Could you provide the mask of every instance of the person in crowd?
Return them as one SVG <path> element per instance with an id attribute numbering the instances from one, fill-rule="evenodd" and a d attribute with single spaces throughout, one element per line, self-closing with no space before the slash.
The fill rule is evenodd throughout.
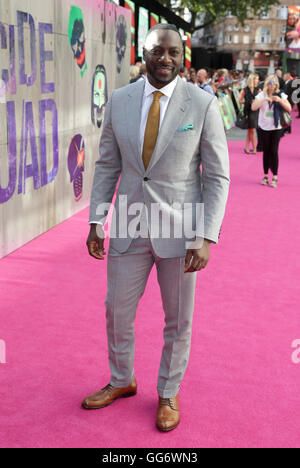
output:
<path id="1" fill-rule="evenodd" d="M 217 73 L 218 87 L 220 87 L 226 83 L 226 74 L 224 69 L 218 69 L 216 73 Z"/>
<path id="2" fill-rule="evenodd" d="M 138 76 L 137 76 L 130 81 L 130 83 L 133 83 L 141 79 L 144 79 L 146 75 L 147 71 L 146 70 L 146 66 L 143 62 L 139 68 L 139 72 Z"/>
<path id="3" fill-rule="evenodd" d="M 257 87 L 259 83 L 259 78 L 257 74 L 250 74 L 247 81 L 247 85 L 241 92 L 239 100 L 240 104 L 244 104 L 244 114 L 248 116 L 248 129 L 247 133 L 245 146 L 244 151 L 246 154 L 250 154 L 250 144 L 252 144 L 252 150 L 253 154 L 256 154 L 257 148 L 256 135 L 256 131 L 258 124 L 258 110 L 254 111 L 251 109 L 251 105 L 259 91 Z"/>
<path id="4" fill-rule="evenodd" d="M 131 65 L 130 70 L 130 83 L 132 83 L 136 81 L 136 78 L 138 78 L 140 73 L 140 69 L 139 67 L 135 65 Z"/>
<path id="5" fill-rule="evenodd" d="M 224 71 L 225 79 L 225 83 L 228 84 L 229 84 L 230 80 L 229 73 L 228 69 L 224 68 L 223 71 Z"/>
<path id="6" fill-rule="evenodd" d="M 245 73 L 246 72 L 242 71 L 240 73 L 240 78 L 241 88 L 245 88 L 247 84 L 247 79 L 245 75 Z"/>
<path id="7" fill-rule="evenodd" d="M 141 67 L 140 68 L 140 74 L 141 78 L 145 78 L 147 74 L 147 72 L 146 63 L 142 63 Z"/>
<path id="8" fill-rule="evenodd" d="M 180 69 L 179 75 L 182 80 L 183 78 L 183 81 L 187 82 L 187 71 L 188 71 L 186 67 L 184 66 L 183 65 Z"/>
<path id="9" fill-rule="evenodd" d="M 279 68 L 277 68 L 275 72 L 275 73 L 277 77 L 279 82 L 279 86 L 280 90 L 284 91 L 284 80 L 282 76 L 283 74 L 281 69 Z"/>
<path id="10" fill-rule="evenodd" d="M 298 86 L 294 87 L 293 88 L 293 93 L 295 93 L 296 99 L 299 100 L 300 98 L 300 85 L 298 84 Z M 299 76 L 295 73 L 293 77 L 295 81 L 295 84 L 299 83 L 300 83 L 300 76 Z M 296 117 L 298 120 L 300 117 L 300 101 L 298 102 L 296 102 L 298 111 L 298 115 Z"/>
<path id="11" fill-rule="evenodd" d="M 280 119 L 281 109 L 291 112 L 291 106 L 288 100 L 288 96 L 284 93 L 280 92 L 279 83 L 277 75 L 271 75 L 266 78 L 264 89 L 256 97 L 251 107 L 253 111 L 259 110 L 259 115 L 258 124 L 261 130 L 263 153 L 263 160 L 264 176 L 262 180 L 262 185 L 269 185 L 268 174 L 270 169 L 273 174 L 273 177 L 270 186 L 274 188 L 277 187 L 278 179 L 278 162 L 279 164 L 278 152 L 279 144 L 282 132 L 282 127 L 280 123 Z"/>
<path id="12" fill-rule="evenodd" d="M 212 77 L 210 83 L 211 86 L 213 90 L 213 91 L 215 95 L 218 89 L 219 80 L 217 72 L 213 72 L 215 73 L 212 73 Z"/>
<path id="13" fill-rule="evenodd" d="M 196 86 L 198 86 L 197 79 L 197 74 L 195 68 L 190 68 L 189 73 L 190 73 L 190 77 L 188 81 L 190 83 Z"/>
<path id="14" fill-rule="evenodd" d="M 262 146 L 261 130 L 258 124 L 257 129 L 257 152 L 261 152 L 263 151 Z M 260 71 L 258 73 L 259 78 L 259 82 L 258 87 L 257 87 L 259 91 L 262 91 L 264 87 L 264 83 L 265 81 L 266 75 L 264 72 Z"/>
<path id="15" fill-rule="evenodd" d="M 230 84 L 231 83 L 235 80 L 234 79 L 235 71 L 234 70 L 230 70 L 228 74 Z"/>
<path id="16" fill-rule="evenodd" d="M 286 72 L 288 73 L 285 73 L 283 78 L 284 80 L 284 87 L 283 91 L 287 94 L 289 102 L 290 102 L 291 106 L 294 104 L 292 99 L 292 95 L 294 91 L 294 88 L 292 87 L 293 81 L 292 77 L 290 72 Z"/>
<path id="17" fill-rule="evenodd" d="M 206 69 L 200 69 L 197 74 L 197 78 L 200 88 L 209 93 L 213 95 L 215 95 L 215 94 L 212 87 L 208 84 L 208 73 Z"/>
<path id="18" fill-rule="evenodd" d="M 286 72 L 283 77 L 284 81 L 284 91 L 287 96 L 288 96 L 288 100 L 291 105 L 291 108 L 293 108 L 294 102 L 293 104 L 292 95 L 294 90 L 292 87 L 293 81 L 290 72 Z M 291 125 L 286 129 L 284 129 L 284 133 L 292 134 L 291 133 Z"/>
<path id="19" fill-rule="evenodd" d="M 180 422 L 179 390 L 189 359 L 195 288 L 197 272 L 205 268 L 209 260 L 210 244 L 218 242 L 229 190 L 229 163 L 227 143 L 217 99 L 177 77 L 184 57 L 181 35 L 174 25 L 160 23 L 149 30 L 143 51 L 147 69 L 145 80 L 114 90 L 106 107 L 104 126 L 99 148 L 100 156 L 96 163 L 90 210 L 90 231 L 87 241 L 88 253 L 98 260 L 104 260 L 104 232 L 102 228 L 120 176 L 115 207 L 116 226 L 123 225 L 122 232 L 111 234 L 107 262 L 106 328 L 108 337 L 108 356 L 111 372 L 110 382 L 98 392 L 85 398 L 82 403 L 84 409 L 104 408 L 119 398 L 133 396 L 138 392 L 134 366 L 134 322 L 139 301 L 143 294 L 152 268 L 155 264 L 162 297 L 162 304 L 165 314 L 164 340 L 157 383 L 158 400 L 156 418 L 157 429 L 165 432 L 175 429 Z M 180 209 L 172 210 L 173 201 L 181 207 L 181 200 L 189 200 L 191 221 L 196 232 L 191 242 L 187 242 L 183 222 L 186 217 L 179 214 Z M 194 211 L 199 202 L 204 205 L 204 225 Z M 133 205 L 138 205 L 140 212 L 139 222 L 129 214 Z M 162 225 L 153 214 L 153 205 L 162 213 Z M 181 232 L 181 236 L 165 236 L 166 228 L 172 233 Z M 149 375 L 143 382 L 150 384 L 153 376 Z M 101 363 L 104 359 L 101 355 L 95 358 Z M 195 389 L 191 389 L 190 400 L 195 394 Z M 97 289 L 94 284 L 95 300 L 97 300 Z"/>

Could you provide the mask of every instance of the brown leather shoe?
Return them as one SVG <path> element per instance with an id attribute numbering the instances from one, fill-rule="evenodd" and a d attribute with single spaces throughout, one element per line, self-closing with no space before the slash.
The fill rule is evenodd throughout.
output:
<path id="1" fill-rule="evenodd" d="M 176 428 L 180 421 L 179 403 L 179 399 L 178 394 L 176 397 L 170 398 L 163 398 L 159 397 L 159 403 L 157 415 L 156 425 L 159 430 L 165 432 L 170 431 Z"/>
<path id="2" fill-rule="evenodd" d="M 86 409 L 97 409 L 105 407 L 109 405 L 114 401 L 119 398 L 124 397 L 122 398 L 134 396 L 137 392 L 137 383 L 135 377 L 132 383 L 128 387 L 124 388 L 118 388 L 114 387 L 109 384 L 98 392 L 95 393 L 85 398 L 82 403 L 82 407 Z"/>

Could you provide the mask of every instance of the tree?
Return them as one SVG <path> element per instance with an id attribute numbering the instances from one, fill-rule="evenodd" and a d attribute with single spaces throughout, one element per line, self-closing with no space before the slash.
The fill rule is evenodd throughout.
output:
<path id="1" fill-rule="evenodd" d="M 197 30 L 201 29 L 211 24 L 219 22 L 223 20 L 227 16 L 229 12 L 238 19 L 236 20 L 243 25 L 245 21 L 263 13 L 267 13 L 272 6 L 280 4 L 279 0 L 218 0 L 214 1 L 210 0 L 159 0 L 160 3 L 181 15 L 185 7 L 191 12 L 191 19 L 190 24 L 192 33 Z"/>

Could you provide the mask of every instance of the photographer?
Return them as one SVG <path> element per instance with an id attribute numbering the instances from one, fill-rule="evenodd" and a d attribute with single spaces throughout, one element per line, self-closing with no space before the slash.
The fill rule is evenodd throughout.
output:
<path id="1" fill-rule="evenodd" d="M 269 168 L 273 174 L 273 177 L 270 186 L 274 188 L 277 187 L 278 169 L 278 149 L 280 140 L 282 133 L 282 127 L 280 123 L 280 116 L 282 109 L 291 112 L 291 106 L 288 100 L 288 96 L 284 93 L 280 91 L 278 77 L 275 75 L 270 75 L 265 81 L 264 87 L 263 91 L 258 94 L 251 107 L 252 111 L 259 109 L 259 117 L 258 124 L 261 130 L 263 153 L 263 157 L 264 177 L 262 181 L 262 185 L 269 185 L 268 176 Z"/>

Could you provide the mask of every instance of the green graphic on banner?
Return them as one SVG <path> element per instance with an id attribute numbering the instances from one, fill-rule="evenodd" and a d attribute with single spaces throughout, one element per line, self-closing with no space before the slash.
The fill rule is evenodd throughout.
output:
<path id="1" fill-rule="evenodd" d="M 227 104 L 230 110 L 231 116 L 233 120 L 233 122 L 235 122 L 237 118 L 236 112 L 231 98 L 226 92 L 225 98 L 227 102 Z"/>
<path id="2" fill-rule="evenodd" d="M 220 110 L 222 117 L 225 129 L 229 130 L 234 127 L 236 119 L 236 113 L 233 114 L 232 111 L 231 104 L 233 108 L 233 105 L 230 99 L 226 94 L 222 93 L 218 93 L 218 99 Z"/>
<path id="3" fill-rule="evenodd" d="M 149 12 L 145 8 L 141 7 L 139 9 L 139 16 L 138 37 L 138 56 L 142 57 L 143 53 L 143 48 L 145 41 L 148 29 L 149 29 L 148 24 L 149 26 Z"/>

